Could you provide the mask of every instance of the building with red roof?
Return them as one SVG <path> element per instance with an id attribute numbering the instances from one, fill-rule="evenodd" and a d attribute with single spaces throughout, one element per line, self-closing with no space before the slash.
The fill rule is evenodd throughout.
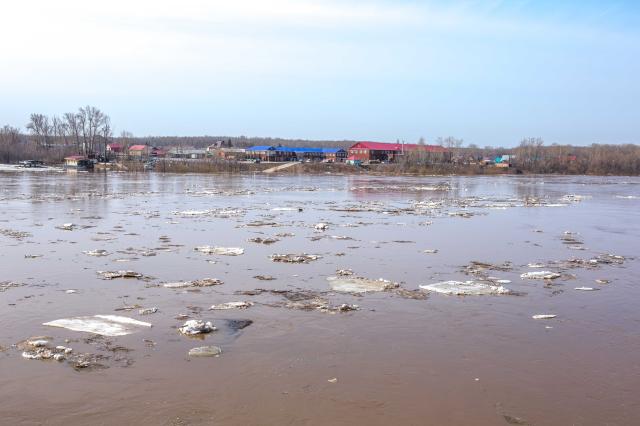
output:
<path id="1" fill-rule="evenodd" d="M 152 148 L 148 145 L 133 145 L 129 147 L 128 151 L 128 155 L 132 157 L 145 157 L 149 156 L 150 153 Z"/>
<path id="2" fill-rule="evenodd" d="M 106 148 L 107 152 L 114 153 L 121 153 L 123 150 L 123 145 L 118 143 L 110 143 L 112 144 L 108 144 Z"/>
<path id="3" fill-rule="evenodd" d="M 386 162 L 393 162 L 404 155 L 416 153 L 431 157 L 435 160 L 442 161 L 447 161 L 451 156 L 451 152 L 444 147 L 437 145 L 406 144 L 398 143 L 363 142 L 358 142 L 350 147 L 348 151 L 349 155 L 349 159 L 359 160 L 363 162 L 377 161 Z"/>

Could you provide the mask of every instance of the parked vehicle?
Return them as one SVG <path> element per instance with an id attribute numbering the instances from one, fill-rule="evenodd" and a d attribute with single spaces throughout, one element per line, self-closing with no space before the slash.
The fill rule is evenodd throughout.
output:
<path id="1" fill-rule="evenodd" d="M 44 167 L 44 162 L 39 160 L 27 160 L 19 162 L 18 166 L 20 167 L 27 168 L 35 168 Z"/>

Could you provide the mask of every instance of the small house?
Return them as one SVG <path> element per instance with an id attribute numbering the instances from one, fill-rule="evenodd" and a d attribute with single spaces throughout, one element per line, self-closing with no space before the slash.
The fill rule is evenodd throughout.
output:
<path id="1" fill-rule="evenodd" d="M 322 152 L 325 161 L 330 162 L 344 162 L 347 156 L 347 151 L 341 148 L 322 148 Z"/>
<path id="2" fill-rule="evenodd" d="M 128 150 L 128 155 L 131 157 L 135 157 L 140 158 L 149 156 L 152 148 L 148 145 L 132 145 Z"/>
<path id="3" fill-rule="evenodd" d="M 122 153 L 124 149 L 123 145 L 118 143 L 112 143 L 107 145 L 106 149 L 107 153 L 118 154 Z"/>
<path id="4" fill-rule="evenodd" d="M 94 164 L 90 159 L 84 156 L 80 155 L 72 155 L 64 158 L 64 168 L 68 170 L 89 170 L 93 169 Z"/>

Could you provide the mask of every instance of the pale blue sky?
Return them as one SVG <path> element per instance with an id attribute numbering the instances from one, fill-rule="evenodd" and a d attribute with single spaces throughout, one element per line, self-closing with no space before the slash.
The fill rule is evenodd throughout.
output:
<path id="1" fill-rule="evenodd" d="M 2 59 L 0 63 L 0 124 L 25 125 L 30 112 L 61 113 L 89 103 L 109 112 L 117 131 L 125 129 L 137 135 L 242 135 L 321 139 L 396 140 L 416 141 L 422 135 L 430 142 L 439 136 L 457 136 L 472 144 L 512 146 L 525 136 L 541 136 L 549 143 L 640 143 L 640 7 L 630 1 L 410 1 L 200 0 L 116 0 L 108 2 L 24 0 L 3 6 L 3 24 L 0 28 Z"/>

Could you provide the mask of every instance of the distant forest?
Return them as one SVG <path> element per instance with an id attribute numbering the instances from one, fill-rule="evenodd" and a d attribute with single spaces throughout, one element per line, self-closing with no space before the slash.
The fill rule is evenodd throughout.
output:
<path id="1" fill-rule="evenodd" d="M 219 141 L 225 141 L 224 146 L 243 148 L 255 145 L 326 147 L 348 148 L 356 142 L 351 140 L 314 140 L 235 136 L 205 136 L 193 137 L 171 136 L 155 136 L 137 137 L 126 131 L 114 136 L 109 116 L 96 107 L 86 106 L 75 111 L 49 117 L 43 114 L 32 113 L 24 129 L 8 125 L 0 128 L 0 163 L 13 163 L 29 159 L 42 160 L 50 164 L 60 163 L 65 156 L 73 154 L 104 154 L 108 143 L 120 143 L 127 147 L 136 144 L 146 144 L 158 147 L 179 146 L 185 148 L 205 148 Z M 515 148 L 468 145 L 461 139 L 447 137 L 435 139 L 434 144 L 445 146 L 452 151 L 452 163 L 465 165 L 483 158 L 493 158 L 504 155 L 516 156 L 510 161 L 514 169 L 527 173 L 616 175 L 640 175 L 640 145 L 632 144 L 616 145 L 596 144 L 581 146 L 546 144 L 542 138 L 536 137 L 523 138 Z M 423 157 L 407 155 L 402 161 L 408 170 L 420 170 L 420 166 L 428 166 Z M 416 143 L 425 144 L 424 137 Z"/>
<path id="2" fill-rule="evenodd" d="M 244 148 L 257 145 L 270 145 L 322 147 L 335 147 L 348 148 L 357 141 L 343 140 L 313 140 L 260 137 L 232 136 L 196 136 L 192 137 L 178 136 L 149 136 L 145 137 L 135 137 L 131 138 L 132 143 L 147 144 L 158 147 L 173 146 L 178 146 L 200 148 L 205 148 L 219 141 L 231 142 L 232 147 Z"/>

